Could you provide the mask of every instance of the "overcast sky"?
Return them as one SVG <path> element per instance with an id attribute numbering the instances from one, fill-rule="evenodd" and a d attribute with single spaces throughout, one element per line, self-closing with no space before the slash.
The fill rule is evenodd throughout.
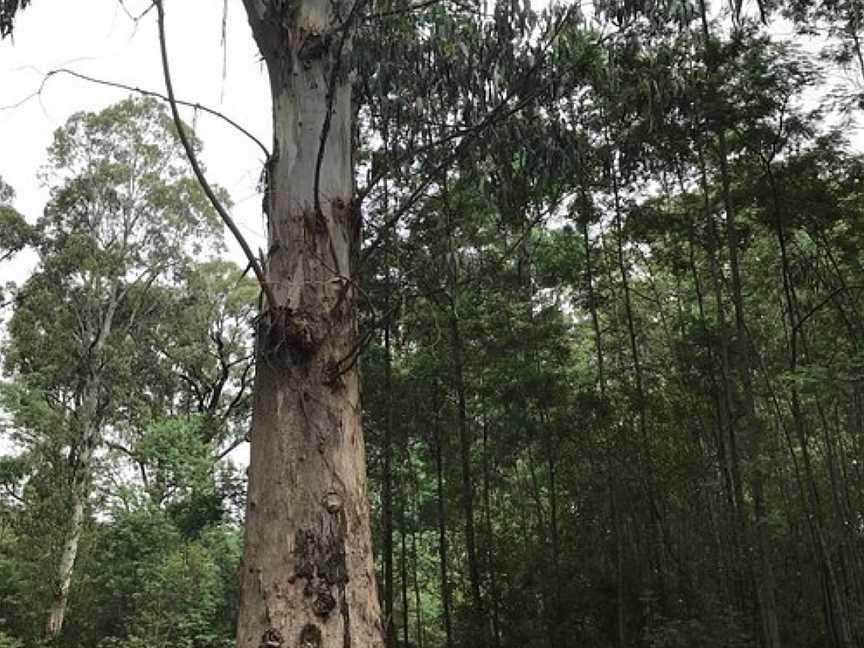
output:
<path id="1" fill-rule="evenodd" d="M 118 0 L 36 0 L 19 16 L 14 39 L 0 42 L 0 176 L 17 191 L 16 207 L 32 221 L 42 212 L 47 194 L 36 178 L 54 131 L 74 112 L 99 110 L 128 96 L 124 91 L 101 87 L 60 74 L 49 79 L 39 95 L 18 104 L 38 91 L 47 71 L 64 67 L 94 77 L 163 92 L 164 88 L 154 10 L 135 25 Z M 265 70 L 260 60 L 240 0 L 228 0 L 227 50 L 223 52 L 222 39 L 223 0 L 168 0 L 166 4 L 168 43 L 176 96 L 217 109 L 243 125 L 269 147 L 270 143 L 270 102 Z M 211 180 L 227 188 L 236 204 L 234 215 L 253 249 L 266 247 L 257 184 L 263 159 L 260 149 L 229 126 L 201 112 L 195 121 L 197 133 L 204 143 L 204 159 Z M 22 281 L 33 262 L 30 258 L 0 266 L 0 281 Z M 146 0 L 125 0 L 125 7 L 136 16 L 150 3 Z M 185 110 L 184 119 L 190 124 L 194 117 L 193 110 Z M 242 259 L 235 246 L 230 255 L 240 263 Z M 226 76 L 223 82 L 223 53 L 227 56 Z"/>

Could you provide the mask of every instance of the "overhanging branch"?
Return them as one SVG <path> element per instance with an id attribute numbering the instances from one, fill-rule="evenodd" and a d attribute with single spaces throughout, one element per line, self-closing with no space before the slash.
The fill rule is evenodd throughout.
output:
<path id="1" fill-rule="evenodd" d="M 163 71 L 168 99 L 178 135 L 197 179 L 206 196 L 242 249 L 271 307 L 275 308 L 277 304 L 274 293 L 267 281 L 262 268 L 244 237 L 231 216 L 216 195 L 203 172 L 179 114 L 178 104 L 175 97 L 170 72 L 165 25 L 165 14 L 162 0 L 153 0 L 157 10 L 159 37 Z"/>
<path id="2" fill-rule="evenodd" d="M 83 74 L 67 68 L 57 68 L 46 73 L 45 80 L 55 75 L 64 74 L 99 85 L 120 89 L 139 94 L 143 96 L 156 98 L 166 102 L 170 103 L 169 97 L 160 93 L 134 86 L 102 79 Z M 176 99 L 176 103 L 211 115 L 225 122 L 249 139 L 262 151 L 266 159 L 270 157 L 270 152 L 262 142 L 243 126 L 221 112 L 199 103 Z"/>

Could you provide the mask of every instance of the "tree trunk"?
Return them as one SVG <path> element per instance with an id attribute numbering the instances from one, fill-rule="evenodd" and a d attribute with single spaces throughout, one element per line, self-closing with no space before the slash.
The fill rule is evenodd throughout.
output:
<path id="1" fill-rule="evenodd" d="M 67 533 L 57 566 L 51 602 L 44 635 L 48 641 L 58 638 L 62 630 L 72 581 L 73 571 L 79 548 L 85 517 L 85 510 L 90 490 L 92 458 L 99 439 L 98 427 L 95 421 L 98 404 L 98 381 L 88 384 L 82 402 L 81 409 L 77 413 L 79 429 L 79 436 L 75 445 L 71 450 L 68 463 L 72 474 L 71 482 L 70 511 Z"/>
<path id="2" fill-rule="evenodd" d="M 721 473 L 727 507 L 727 537 L 729 542 L 731 587 L 730 591 L 738 614 L 743 616 L 748 608 L 747 583 L 751 580 L 748 560 L 744 554 L 742 544 L 747 536 L 740 462 L 738 450 L 737 426 L 732 408 L 730 345 L 727 336 L 727 323 L 720 266 L 716 253 L 721 247 L 721 240 L 712 211 L 706 164 L 701 148 L 698 152 L 699 170 L 699 184 L 702 194 L 702 217 L 708 224 L 708 238 L 705 244 L 705 249 L 715 309 L 715 325 L 718 331 L 716 346 L 712 344 L 706 311 L 703 302 L 695 259 L 691 246 L 691 271 L 697 292 L 698 304 L 707 353 L 711 361 L 710 379 L 712 387 L 717 427 L 718 465 Z"/>
<path id="3" fill-rule="evenodd" d="M 833 645 L 849 648 L 853 645 L 852 631 L 845 598 L 825 540 L 824 524 L 824 511 L 818 489 L 810 455 L 808 425 L 803 413 L 799 391 L 793 383 L 790 389 L 790 407 L 794 429 L 800 445 L 807 487 L 808 521 L 814 547 L 823 576 L 826 592 L 826 628 Z M 781 274 L 788 321 L 789 370 L 793 373 L 799 368 L 799 343 L 806 354 L 807 348 L 799 312 L 797 291 L 792 281 L 786 231 L 779 201 L 779 192 L 769 160 L 763 160 L 771 191 L 771 200 L 775 230 L 781 255 Z"/>
<path id="4" fill-rule="evenodd" d="M 454 308 L 451 312 L 451 328 L 454 357 L 455 384 L 458 410 L 458 423 L 462 477 L 462 487 L 461 492 L 463 509 L 465 517 L 465 536 L 470 593 L 472 604 L 480 629 L 477 637 L 483 646 L 486 642 L 487 626 L 480 585 L 480 574 L 479 561 L 476 544 L 473 473 L 471 460 L 472 442 L 467 413 L 466 394 L 462 361 L 463 351 L 457 316 Z"/>
<path id="5" fill-rule="evenodd" d="M 359 243 L 359 217 L 353 201 L 351 88 L 340 57 L 348 48 L 352 9 L 322 0 L 301 0 L 291 3 L 244 0 L 252 30 L 269 71 L 273 103 L 274 153 L 268 164 L 265 203 L 268 215 L 267 279 L 275 297 L 260 317 L 257 334 L 257 367 L 252 420 L 249 480 L 237 639 L 238 648 L 294 646 L 360 648 L 383 646 L 382 627 L 372 562 L 364 448 L 356 357 L 358 338 L 353 277 Z"/>
<path id="6" fill-rule="evenodd" d="M 768 648 L 778 648 L 782 645 L 781 641 L 775 593 L 775 579 L 769 554 L 767 530 L 767 511 L 764 492 L 766 477 L 763 466 L 768 464 L 764 451 L 764 431 L 757 416 L 752 378 L 751 349 L 745 315 L 743 292 L 739 265 L 737 216 L 731 196 L 731 181 L 728 166 L 728 151 L 724 132 L 720 130 L 717 136 L 722 188 L 722 197 L 726 215 L 726 237 L 735 320 L 736 341 L 735 348 L 735 365 L 743 394 L 743 417 L 748 434 L 749 456 L 753 466 L 750 477 L 754 514 L 754 535 L 757 564 L 755 588 L 760 612 L 764 645 Z"/>
<path id="7" fill-rule="evenodd" d="M 609 166 L 613 204 L 616 251 L 616 256 L 623 296 L 629 349 L 632 362 L 633 381 L 632 385 L 635 390 L 639 437 L 639 449 L 637 456 L 644 480 L 644 491 L 647 502 L 650 523 L 647 541 L 649 542 L 648 562 L 654 574 L 648 577 L 656 587 L 661 605 L 665 605 L 666 595 L 664 549 L 669 546 L 666 536 L 665 525 L 658 500 L 651 438 L 648 432 L 644 381 L 630 283 L 630 275 L 624 248 L 624 237 L 621 194 L 619 179 L 618 160 L 609 158 Z M 608 123 L 606 129 L 607 142 L 611 143 Z"/>
<path id="8" fill-rule="evenodd" d="M 84 522 L 86 505 L 90 493 L 92 461 L 93 455 L 101 440 L 100 435 L 101 416 L 99 410 L 100 389 L 102 383 L 98 369 L 102 364 L 102 356 L 106 342 L 114 327 L 114 319 L 122 296 L 118 295 L 118 287 L 115 283 L 111 289 L 107 305 L 88 351 L 89 364 L 86 368 L 87 377 L 81 390 L 79 403 L 73 416 L 77 427 L 75 440 L 69 452 L 68 464 L 71 476 L 70 515 L 67 536 L 58 562 L 51 605 L 45 629 L 46 640 L 50 641 L 57 638 L 62 631 L 75 562 L 77 557 Z"/>
<path id="9" fill-rule="evenodd" d="M 482 517 L 485 528 L 485 540 L 487 571 L 489 581 L 490 603 L 490 646 L 496 647 L 500 645 L 501 640 L 500 619 L 500 599 L 498 579 L 493 558 L 495 554 L 495 535 L 492 522 L 491 483 L 491 473 L 488 426 L 484 417 L 482 427 L 483 435 L 482 439 L 483 505 Z"/>
<path id="10" fill-rule="evenodd" d="M 437 398 L 433 398 L 434 421 L 433 440 L 435 456 L 437 519 L 439 541 L 438 545 L 442 609 L 445 634 L 445 648 L 453 648 L 451 602 L 448 557 L 448 546 L 446 522 L 446 510 L 443 459 L 443 441 L 437 416 Z"/>
<path id="11" fill-rule="evenodd" d="M 392 470 L 393 448 L 393 429 L 394 415 L 392 393 L 391 339 L 390 306 L 390 276 L 388 263 L 386 282 L 385 312 L 387 313 L 384 332 L 385 362 L 385 408 L 382 494 L 382 527 L 383 535 L 382 548 L 383 556 L 385 643 L 389 648 L 396 646 L 396 630 L 394 616 L 394 542 Z"/>
<path id="12" fill-rule="evenodd" d="M 592 261 L 592 248 L 589 230 L 591 207 L 584 178 L 580 176 L 580 205 L 582 212 L 580 217 L 585 259 L 585 282 L 588 293 L 588 304 L 591 317 L 597 367 L 596 380 L 601 400 L 605 405 L 606 399 L 606 380 L 604 368 L 604 352 L 600 322 L 595 291 Z M 617 648 L 624 648 L 627 644 L 625 585 L 622 527 L 619 508 L 616 499 L 615 469 L 610 458 L 606 457 L 606 466 L 609 488 L 610 516 L 614 533 L 615 561 L 615 635 Z"/>
<path id="13" fill-rule="evenodd" d="M 479 628 L 477 639 L 481 646 L 485 646 L 488 633 L 488 627 L 481 590 L 481 580 L 478 554 L 477 550 L 474 499 L 474 480 L 471 460 L 473 435 L 469 427 L 467 404 L 467 389 L 465 379 L 465 353 L 460 326 L 456 249 L 454 242 L 452 215 L 448 207 L 447 213 L 448 253 L 449 328 L 452 359 L 452 380 L 457 402 L 457 418 L 462 476 L 461 498 L 465 518 L 464 525 L 469 587 L 473 611 L 476 616 L 476 623 Z"/>
<path id="14" fill-rule="evenodd" d="M 404 492 L 400 502 L 400 572 L 402 607 L 402 628 L 403 644 L 407 647 L 409 643 L 409 611 L 410 613 L 408 590 L 407 535 L 406 495 Z"/>
<path id="15" fill-rule="evenodd" d="M 557 466 L 555 457 L 551 451 L 547 458 L 547 467 L 550 513 L 550 540 L 553 572 L 551 580 L 553 589 L 552 629 L 550 635 L 552 639 L 552 645 L 558 648 L 565 648 L 570 645 L 570 640 L 563 627 L 565 614 L 564 610 L 562 592 L 562 579 L 560 551 L 558 508 L 558 497 L 556 480 L 557 476 Z"/>
<path id="16" fill-rule="evenodd" d="M 57 570 L 56 579 L 45 632 L 46 638 L 52 640 L 58 637 L 62 629 L 68 601 L 68 596 L 71 585 L 73 568 L 77 556 L 84 517 L 85 500 L 76 490 L 71 497 L 71 512 L 69 533 L 64 544 Z"/>
<path id="17" fill-rule="evenodd" d="M 413 586 L 416 639 L 416 648 L 424 648 L 424 627 L 420 588 L 419 566 L 418 562 L 419 558 L 417 543 L 417 536 L 421 529 L 419 518 L 420 514 L 419 497 L 420 490 L 417 472 L 411 454 L 411 449 L 406 440 L 406 451 L 408 467 L 411 476 L 413 520 L 411 535 L 412 580 Z M 407 624 L 407 610 L 406 612 L 406 626 Z"/>

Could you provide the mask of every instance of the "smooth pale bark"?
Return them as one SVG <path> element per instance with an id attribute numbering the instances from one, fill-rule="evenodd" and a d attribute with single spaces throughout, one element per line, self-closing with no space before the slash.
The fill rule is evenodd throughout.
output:
<path id="1" fill-rule="evenodd" d="M 72 488 L 69 500 L 69 516 L 66 535 L 56 569 L 54 587 L 45 630 L 46 639 L 51 640 L 59 636 L 62 630 L 69 597 L 75 563 L 78 553 L 84 522 L 86 505 L 89 494 L 93 453 L 99 442 L 98 428 L 95 423 L 98 400 L 98 380 L 90 383 L 83 398 L 81 410 L 76 413 L 79 421 L 79 432 L 75 447 L 70 454 L 69 462 L 72 473 Z"/>
<path id="2" fill-rule="evenodd" d="M 84 517 L 84 499 L 76 493 L 71 498 L 70 532 L 64 544 L 57 570 L 57 575 L 47 623 L 45 633 L 47 639 L 53 639 L 60 635 L 63 626 L 74 565 L 77 556 Z"/>
<path id="3" fill-rule="evenodd" d="M 99 370 L 103 365 L 102 358 L 106 343 L 113 330 L 115 317 L 120 301 L 125 293 L 118 294 L 119 288 L 115 284 L 111 290 L 111 298 L 99 323 L 88 354 L 90 365 L 86 368 L 87 378 L 78 397 L 78 406 L 73 415 L 76 434 L 67 460 L 71 477 L 71 490 L 69 502 L 69 519 L 63 547 L 57 564 L 51 602 L 45 629 L 45 638 L 49 641 L 58 638 L 62 630 L 85 517 L 86 504 L 90 494 L 92 461 L 95 450 L 101 441 L 100 428 L 99 397 L 102 381 Z"/>
<path id="4" fill-rule="evenodd" d="M 361 648 L 383 646 L 381 619 L 372 562 L 364 448 L 356 357 L 358 343 L 354 275 L 359 239 L 359 214 L 353 203 L 351 84 L 343 74 L 334 74 L 338 52 L 348 52 L 346 21 L 353 7 L 322 0 L 305 0 L 291 3 L 244 0 L 253 32 L 269 71 L 273 101 L 274 154 L 268 165 L 266 204 L 269 218 L 267 276 L 277 303 L 266 304 L 258 325 L 256 382 L 254 396 L 248 494 L 237 645 L 242 648 L 291 646 Z"/>

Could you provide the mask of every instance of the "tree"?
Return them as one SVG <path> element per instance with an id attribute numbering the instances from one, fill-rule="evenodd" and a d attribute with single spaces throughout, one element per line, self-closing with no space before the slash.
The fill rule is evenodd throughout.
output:
<path id="1" fill-rule="evenodd" d="M 126 397 L 137 388 L 134 366 L 137 340 L 152 324 L 154 288 L 185 269 L 197 249 L 221 245 L 213 216 L 196 182 L 185 173 L 170 119 L 154 100 L 128 100 L 96 114 L 78 113 L 56 132 L 45 171 L 52 198 L 38 227 L 39 268 L 19 291 L 9 330 L 10 339 L 6 352 L 6 369 L 16 375 L 28 399 L 46 399 L 59 425 L 36 428 L 37 435 L 60 435 L 54 448 L 64 456 L 62 471 L 69 516 L 59 524 L 64 534 L 51 581 L 52 601 L 44 634 L 51 640 L 61 632 L 98 456 L 107 426 L 118 426 L 133 416 L 134 399 Z"/>
<path id="2" fill-rule="evenodd" d="M 8 260 L 35 240 L 35 233 L 30 225 L 26 221 L 22 215 L 16 211 L 13 205 L 15 194 L 13 188 L 4 182 L 0 176 L 0 262 Z M 0 304 L 4 298 L 0 292 Z"/>
<path id="3" fill-rule="evenodd" d="M 252 442 L 237 646 L 249 648 L 261 645 L 380 646 L 382 630 L 373 569 L 359 391 L 356 271 L 360 242 L 360 212 L 354 196 L 354 136 L 351 82 L 346 67 L 354 21 L 365 3 L 336 4 L 310 0 L 292 4 L 247 0 L 245 4 L 252 29 L 270 76 L 274 121 L 273 153 L 267 165 L 266 210 L 268 221 L 267 281 L 276 303 L 266 303 L 258 327 L 257 367 L 251 435 Z"/>
<path id="4" fill-rule="evenodd" d="M 244 439 L 248 426 L 248 382 L 251 377 L 249 315 L 255 308 L 257 291 L 253 281 L 238 280 L 240 269 L 224 260 L 191 265 L 180 284 L 162 282 L 151 287 L 148 310 L 128 362 L 135 381 L 122 389 L 125 413 L 105 428 L 102 445 L 93 468 L 93 479 L 61 636 L 57 645 L 204 645 L 211 647 L 233 644 L 236 612 L 236 573 L 242 535 L 238 525 L 245 497 L 245 482 L 226 455 Z M 0 598 L 3 602 L 0 628 L 19 638 L 38 643 L 42 613 L 50 606 L 51 592 L 43 584 L 51 582 L 68 512 L 63 421 L 38 390 L 25 389 L 21 374 L 3 389 L 3 410 L 14 414 L 14 431 L 6 437 L 21 454 L 0 458 Z M 125 383 L 124 375 L 112 371 L 111 377 Z"/>
<path id="5" fill-rule="evenodd" d="M 34 238 L 34 232 L 21 215 L 14 209 L 13 204 L 15 193 L 12 187 L 7 184 L 0 177 L 0 262 L 7 260 L 20 250 L 31 244 Z"/>

